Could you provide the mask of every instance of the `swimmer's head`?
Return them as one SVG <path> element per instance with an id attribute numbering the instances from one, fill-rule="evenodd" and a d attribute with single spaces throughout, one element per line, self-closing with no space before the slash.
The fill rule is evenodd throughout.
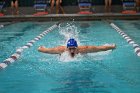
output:
<path id="1" fill-rule="evenodd" d="M 71 57 L 74 57 L 77 53 L 77 49 L 78 45 L 76 40 L 72 38 L 68 40 L 67 44 L 67 48 Z"/>
<path id="2" fill-rule="evenodd" d="M 67 48 L 72 47 L 73 47 L 77 48 L 78 46 L 77 41 L 74 39 L 72 38 L 68 40 L 67 44 Z"/>

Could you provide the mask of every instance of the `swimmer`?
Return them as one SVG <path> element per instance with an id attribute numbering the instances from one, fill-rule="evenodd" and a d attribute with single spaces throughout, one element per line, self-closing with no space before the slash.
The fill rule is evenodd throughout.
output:
<path id="1" fill-rule="evenodd" d="M 43 46 L 40 46 L 38 49 L 39 53 L 40 52 L 51 54 L 60 54 L 60 56 L 63 52 L 68 51 L 69 55 L 73 58 L 74 57 L 78 54 L 81 53 L 79 54 L 90 53 L 97 52 L 111 50 L 111 49 L 115 49 L 116 47 L 116 45 L 115 44 L 111 45 L 96 46 L 78 46 L 77 41 L 74 39 L 72 38 L 68 40 L 67 45 L 68 46 L 59 46 L 52 48 L 47 48 Z"/>

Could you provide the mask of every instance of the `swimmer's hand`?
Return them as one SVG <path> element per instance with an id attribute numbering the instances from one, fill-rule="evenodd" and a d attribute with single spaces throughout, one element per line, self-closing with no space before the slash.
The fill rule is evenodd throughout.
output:
<path id="1" fill-rule="evenodd" d="M 40 46 L 38 49 L 39 52 L 43 52 L 44 49 L 46 49 L 45 46 Z"/>
<path id="2" fill-rule="evenodd" d="M 116 44 L 112 44 L 113 49 L 117 48 L 116 47 Z"/>
<path id="3" fill-rule="evenodd" d="M 109 49 L 113 50 L 116 49 L 116 44 L 106 44 L 102 46 L 106 47 L 107 51 Z"/>
<path id="4" fill-rule="evenodd" d="M 112 44 L 112 46 L 111 44 L 112 50 L 116 49 L 116 44 Z"/>

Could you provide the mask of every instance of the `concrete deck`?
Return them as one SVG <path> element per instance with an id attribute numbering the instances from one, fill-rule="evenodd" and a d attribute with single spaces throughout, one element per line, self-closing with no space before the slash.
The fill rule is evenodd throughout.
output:
<path id="1" fill-rule="evenodd" d="M 78 14 L 79 10 L 79 7 L 77 6 L 64 6 L 64 9 L 66 14 L 55 14 L 55 10 L 54 8 L 53 14 L 51 14 L 40 16 L 34 16 L 32 15 L 36 12 L 34 8 L 32 7 L 20 7 L 19 10 L 19 15 L 17 16 L 12 16 L 11 13 L 11 8 L 9 7 L 6 8 L 4 14 L 5 12 L 5 16 L 1 17 L 0 18 L 0 22 L 4 22 L 21 21 L 52 21 L 67 20 L 69 21 L 74 19 L 76 21 L 84 21 L 101 20 L 107 20 L 105 19 L 112 20 L 140 20 L 140 13 L 129 15 L 131 14 L 121 14 L 122 8 L 123 7 L 119 5 L 116 5 L 112 6 L 112 13 L 104 13 L 104 6 L 94 6 L 93 9 L 95 12 L 94 14 L 86 15 L 82 15 Z M 48 9 L 48 13 L 50 10 L 50 6 Z"/>
<path id="2" fill-rule="evenodd" d="M 14 16 L 10 15 L 5 16 L 1 17 L 0 18 L 0 22 L 6 22 L 21 21 L 61 21 L 59 20 L 72 21 L 74 19 L 76 21 L 85 21 L 100 20 L 140 20 L 140 14 L 130 14 L 132 15 L 128 14 L 129 15 L 118 13 L 107 13 L 109 14 L 101 13 L 97 13 L 95 14 L 86 15 L 74 14 L 50 14 L 41 16 L 25 15 Z"/>

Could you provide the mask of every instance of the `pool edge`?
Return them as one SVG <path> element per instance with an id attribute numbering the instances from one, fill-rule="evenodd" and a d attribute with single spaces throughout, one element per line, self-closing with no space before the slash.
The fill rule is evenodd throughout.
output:
<path id="1" fill-rule="evenodd" d="M 77 14 L 52 14 L 40 16 L 27 15 L 23 15 L 13 16 L 9 15 L 0 17 L 0 22 L 4 22 L 19 21 L 59 21 L 61 20 L 70 21 L 74 19 L 76 21 L 85 21 L 100 20 L 107 20 L 105 19 L 110 20 L 140 20 L 140 14 L 129 14 L 125 15 L 127 14 L 113 13 L 106 14 L 102 13 L 98 13 L 98 14 L 83 15 Z"/>

